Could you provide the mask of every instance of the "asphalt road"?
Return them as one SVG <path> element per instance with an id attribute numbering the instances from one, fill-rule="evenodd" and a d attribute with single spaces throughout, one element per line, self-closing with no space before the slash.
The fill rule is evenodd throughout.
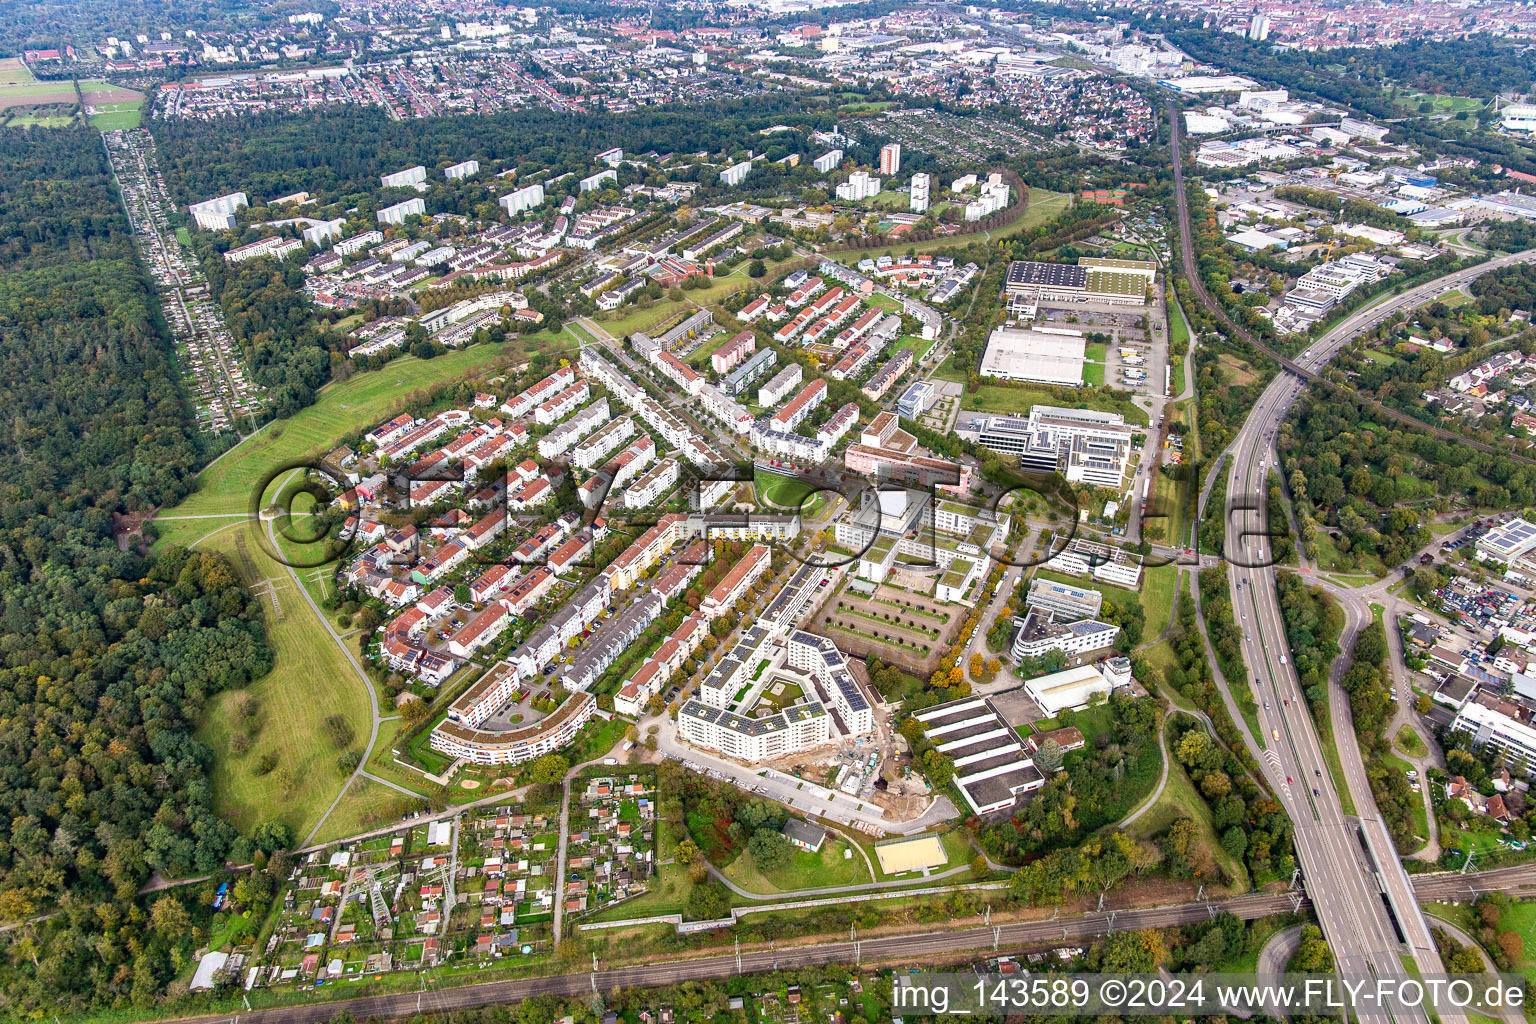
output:
<path id="1" fill-rule="evenodd" d="M 1397 311 L 1419 305 L 1494 269 L 1531 259 L 1534 254 L 1514 254 L 1447 275 L 1348 316 L 1295 360 L 1280 359 L 1285 369 L 1266 389 L 1231 445 L 1228 501 L 1242 497 L 1255 507 L 1228 514 L 1226 558 L 1253 692 L 1261 703 L 1258 714 L 1265 751 L 1254 751 L 1296 827 L 1295 844 L 1309 893 L 1328 893 L 1314 908 L 1342 972 L 1397 977 L 1405 974 L 1399 955 L 1405 941 L 1423 974 L 1444 972 L 1423 916 L 1412 899 L 1410 884 L 1372 803 L 1358 804 L 1359 823 L 1345 818 L 1294 670 L 1287 660 L 1288 644 L 1279 605 L 1263 500 L 1267 474 L 1275 469 L 1274 434 L 1301 390 L 1346 342 Z M 1194 265 L 1180 151 L 1181 128 L 1176 110 L 1172 118 L 1177 200 L 1186 275 L 1203 302 L 1220 316 L 1202 287 Z M 1422 1009 L 1404 1008 L 1393 1019 L 1424 1021 Z M 1370 793 L 1363 777 L 1347 780 L 1352 793 Z M 1361 1014 L 1364 1021 L 1386 1022 L 1387 1013 Z M 1364 774 L 1358 762 L 1345 768 Z M 1465 1018 L 1442 1014 L 1444 1021 Z"/>
<path id="2" fill-rule="evenodd" d="M 1082 942 L 1114 930 L 1173 926 L 1207 920 L 1213 912 L 1228 912 L 1247 921 L 1292 911 L 1290 895 L 1250 894 L 1220 903 L 1201 902 L 1154 908 L 1129 909 L 1054 920 L 890 936 L 777 949 L 709 956 L 658 964 L 512 981 L 487 982 L 446 989 L 363 997 L 243 1012 L 183 1018 L 191 1024 L 320 1024 L 344 1009 L 360 1019 L 370 1016 L 388 1018 L 497 1004 L 511 1004 L 542 994 L 575 996 L 621 988 L 652 987 L 821 964 L 944 963 L 968 952 Z M 1418 899 L 1429 901 L 1463 898 L 1485 891 L 1511 891 L 1522 885 L 1536 886 L 1535 865 L 1464 875 L 1419 876 L 1414 889 Z"/>

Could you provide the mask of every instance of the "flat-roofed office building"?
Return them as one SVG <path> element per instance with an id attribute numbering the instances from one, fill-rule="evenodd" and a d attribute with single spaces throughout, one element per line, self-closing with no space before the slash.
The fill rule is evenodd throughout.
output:
<path id="1" fill-rule="evenodd" d="M 968 697 L 918 711 L 913 717 L 923 725 L 924 733 L 938 751 L 951 759 L 954 767 L 954 780 L 972 810 L 979 815 L 988 815 L 1011 809 L 1023 794 L 1043 786 L 1045 780 L 1018 734 L 989 699 L 979 697 Z"/>

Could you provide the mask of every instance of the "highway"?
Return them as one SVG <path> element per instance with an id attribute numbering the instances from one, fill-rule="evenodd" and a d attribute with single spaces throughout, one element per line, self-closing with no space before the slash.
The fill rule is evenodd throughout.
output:
<path id="1" fill-rule="evenodd" d="M 890 936 L 702 957 L 656 964 L 518 980 L 477 983 L 451 988 L 360 997 L 241 1012 L 183 1018 L 190 1024 L 318 1024 L 345 1010 L 359 1020 L 370 1016 L 388 1018 L 497 1004 L 511 1004 L 539 995 L 579 996 L 610 992 L 615 988 L 652 987 L 821 964 L 949 964 L 972 953 L 1081 942 L 1117 930 L 1175 926 L 1208 920 L 1213 913 L 1227 912 L 1247 921 L 1290 912 L 1295 905 L 1290 894 L 1248 894 L 1223 902 L 1196 902 L 1163 907 L 1115 910 L 1067 918 Z M 1415 897 L 1427 901 L 1466 898 L 1482 891 L 1513 891 L 1523 885 L 1536 886 L 1536 865 L 1464 875 L 1446 874 L 1419 877 Z M 317 992 L 321 998 L 337 990 Z"/>
<path id="2" fill-rule="evenodd" d="M 1342 972 L 1398 978 L 1406 973 L 1399 956 L 1406 944 L 1423 974 L 1443 973 L 1443 967 L 1397 854 L 1385 832 L 1363 776 L 1349 786 L 1360 812 L 1358 823 L 1345 817 L 1288 652 L 1264 507 L 1268 472 L 1276 471 L 1275 433 L 1298 395 L 1345 343 L 1396 311 L 1417 306 L 1488 271 L 1532 258 L 1536 253 L 1500 257 L 1424 284 L 1346 317 L 1293 362 L 1273 353 L 1224 317 L 1206 293 L 1196 272 L 1180 151 L 1181 123 L 1176 106 L 1170 116 L 1181 245 L 1186 276 L 1199 297 L 1238 336 L 1278 359 L 1285 370 L 1270 383 L 1231 444 L 1225 555 L 1254 698 L 1258 701 L 1262 751 L 1254 752 L 1295 826 L 1295 845 L 1308 893 L 1328 895 L 1316 900 L 1315 910 Z M 1425 1019 L 1422 1010 L 1404 1008 L 1391 1016 L 1399 1022 Z M 1461 442 L 1457 435 L 1413 422 L 1419 427 Z M 1390 1015 L 1379 1011 L 1361 1018 L 1386 1022 Z M 1399 411 L 1376 407 L 1400 420 L 1412 420 Z M 1460 1016 L 1441 1014 L 1447 1022 Z"/>

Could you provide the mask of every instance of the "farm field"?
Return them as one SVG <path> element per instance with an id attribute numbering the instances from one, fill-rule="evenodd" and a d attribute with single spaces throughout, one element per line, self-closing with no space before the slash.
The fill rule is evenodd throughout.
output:
<path id="1" fill-rule="evenodd" d="M 37 81 L 21 58 L 11 57 L 9 58 L 0 58 L 0 86 L 8 86 L 33 83 Z"/>
<path id="2" fill-rule="evenodd" d="M 69 81 L 55 82 L 38 82 L 34 80 L 16 84 L 0 85 L 0 109 L 11 107 L 52 103 L 73 104 L 77 99 L 73 85 Z"/>

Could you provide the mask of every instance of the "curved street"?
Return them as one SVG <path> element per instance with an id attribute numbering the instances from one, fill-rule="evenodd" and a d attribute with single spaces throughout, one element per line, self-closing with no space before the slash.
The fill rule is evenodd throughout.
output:
<path id="1" fill-rule="evenodd" d="M 1346 781 L 1360 817 L 1346 819 L 1294 670 L 1287 660 L 1288 640 L 1280 610 L 1263 500 L 1267 474 L 1276 465 L 1275 432 L 1305 385 L 1319 380 L 1317 373 L 1351 338 L 1401 309 L 1414 307 L 1496 268 L 1536 259 L 1536 251 L 1497 258 L 1408 290 L 1348 315 L 1296 360 L 1284 358 L 1232 323 L 1205 291 L 1196 268 L 1180 147 L 1182 132 L 1177 105 L 1169 103 L 1182 258 L 1187 279 L 1202 303 L 1236 335 L 1277 360 L 1284 369 L 1267 387 L 1230 446 L 1229 508 L 1234 497 L 1247 496 L 1241 517 L 1228 516 L 1226 535 L 1233 603 L 1246 637 L 1243 651 L 1254 687 L 1263 699 L 1258 718 L 1271 744 L 1261 749 L 1249 742 L 1294 823 L 1298 859 L 1309 891 L 1329 892 L 1331 898 L 1316 905 L 1318 916 L 1341 971 L 1401 978 L 1398 929 L 1405 935 L 1421 973 L 1440 974 L 1444 969 L 1423 917 L 1411 900 L 1411 887 L 1376 811 L 1356 742 L 1338 743 Z M 1346 659 L 1338 660 L 1330 680 L 1334 735 L 1354 737 L 1348 709 L 1337 686 Z M 1348 624 L 1342 646 L 1347 652 L 1355 633 L 1370 616 L 1369 606 L 1355 598 L 1343 604 Z M 1403 413 L 1371 402 L 1374 412 L 1451 440 L 1464 441 L 1451 432 L 1423 425 Z M 1422 1008 L 1400 1007 L 1398 1013 L 1361 1014 L 1362 1021 L 1425 1020 Z M 1377 881 L 1386 882 L 1386 901 L 1382 900 Z M 1442 1019 L 1462 1021 L 1462 1014 L 1442 1015 Z"/>

